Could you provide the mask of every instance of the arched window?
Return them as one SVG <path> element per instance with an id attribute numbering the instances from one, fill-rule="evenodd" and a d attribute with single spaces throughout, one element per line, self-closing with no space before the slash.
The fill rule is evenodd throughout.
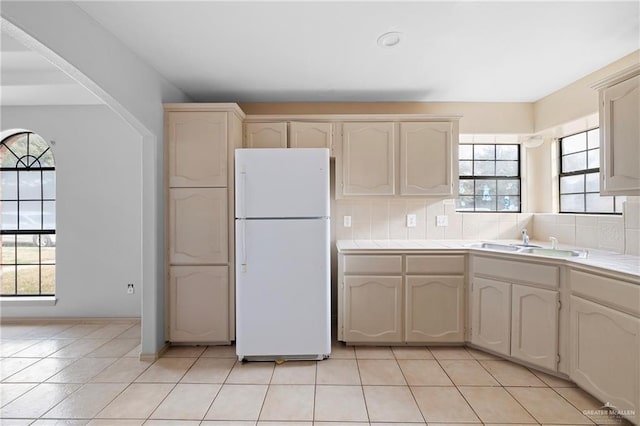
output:
<path id="1" fill-rule="evenodd" d="M 1 297 L 51 295 L 55 294 L 55 243 L 56 239 L 55 176 L 55 165 L 53 153 L 45 140 L 35 133 L 23 130 L 1 132 L 0 149 L 0 228 L 2 243 L 0 251 L 1 259 Z"/>

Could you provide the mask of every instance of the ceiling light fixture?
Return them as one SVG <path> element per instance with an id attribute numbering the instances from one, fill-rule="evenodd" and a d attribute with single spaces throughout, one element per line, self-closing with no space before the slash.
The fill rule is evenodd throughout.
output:
<path id="1" fill-rule="evenodd" d="M 378 46 L 385 48 L 396 47 L 402 40 L 404 35 L 403 33 L 394 31 L 395 32 L 388 32 L 383 34 L 378 37 L 377 42 Z"/>

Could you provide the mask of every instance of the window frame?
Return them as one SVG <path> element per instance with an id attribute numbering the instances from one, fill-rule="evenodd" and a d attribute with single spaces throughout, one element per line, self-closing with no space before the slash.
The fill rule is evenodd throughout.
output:
<path id="1" fill-rule="evenodd" d="M 459 182 L 465 180 L 471 180 L 474 184 L 474 189 L 473 193 L 474 201 L 473 210 L 459 210 L 456 205 L 456 213 L 522 213 L 522 148 L 520 143 L 486 143 L 460 143 L 459 146 L 466 145 L 472 146 L 481 145 L 492 145 L 494 149 L 494 160 L 475 160 L 475 149 L 472 149 L 472 154 L 471 159 L 460 159 L 458 156 L 458 165 L 460 165 L 460 161 L 472 161 L 472 175 L 462 175 L 458 172 Z M 475 200 L 476 194 L 476 182 L 481 180 L 496 181 L 496 186 L 498 181 L 503 180 L 518 180 L 518 197 L 519 201 L 517 210 L 476 210 L 476 204 Z M 499 176 L 495 174 L 495 167 L 494 170 L 494 175 L 475 175 L 475 161 L 492 161 L 496 166 L 498 162 L 505 161 L 517 161 L 517 175 L 511 176 Z M 498 160 L 496 153 L 498 146 L 515 146 L 517 149 L 517 160 Z M 468 196 L 460 193 L 460 188 L 458 188 L 457 196 L 458 200 L 462 196 Z"/>
<path id="2" fill-rule="evenodd" d="M 13 261 L 5 263 L 4 258 L 0 259 L 0 266 L 3 270 L 7 267 L 13 267 L 13 294 L 0 292 L 0 298 L 15 298 L 51 296 L 55 296 L 55 273 L 56 265 L 54 248 L 53 260 L 43 260 L 43 241 L 53 243 L 51 237 L 56 235 L 56 224 L 54 218 L 53 227 L 45 227 L 45 202 L 52 202 L 55 214 L 57 195 L 54 188 L 53 197 L 45 197 L 45 185 L 44 172 L 53 172 L 54 180 L 56 169 L 51 145 L 44 141 L 48 147 L 39 154 L 37 158 L 29 153 L 30 135 L 41 137 L 32 131 L 20 130 L 8 134 L 0 140 L 0 147 L 6 148 L 6 154 L 11 155 L 17 160 L 14 167 L 6 167 L 0 164 L 0 173 L 15 172 L 16 190 L 14 198 L 1 199 L 0 203 L 16 203 L 16 220 L 15 227 L 8 229 L 0 229 L 0 236 L 2 240 L 2 249 L 13 247 Z M 19 292 L 19 273 L 20 267 L 38 267 L 38 293 Z M 39 228 L 21 227 L 21 220 L 29 216 L 20 217 L 20 205 L 25 202 L 39 202 L 40 218 Z M 39 197 L 21 198 L 20 193 L 20 173 L 39 173 Z M 24 243 L 19 241 L 20 236 L 30 236 L 34 247 L 37 247 L 37 261 L 19 261 L 19 248 L 23 247 Z M 54 292 L 43 292 L 43 267 L 52 267 L 54 276 L 52 286 Z M 13 143 L 8 144 L 12 139 L 26 135 L 27 155 L 19 156 L 13 147 Z M 40 160 L 46 153 L 50 154 L 53 166 L 42 166 Z M 26 157 L 33 157 L 31 164 L 26 164 L 22 159 Z M 13 242 L 6 245 L 5 240 L 10 241 L 13 236 Z M 18 167 L 20 163 L 24 167 Z"/>
<path id="3" fill-rule="evenodd" d="M 616 196 L 611 196 L 613 199 L 613 212 L 593 211 L 587 211 L 587 194 L 596 194 L 600 195 L 600 187 L 598 192 L 587 191 L 586 184 L 586 175 L 594 173 L 600 173 L 600 165 L 596 168 L 588 168 L 588 163 L 585 169 L 576 170 L 568 172 L 563 172 L 563 157 L 574 154 L 584 152 L 587 156 L 586 161 L 588 162 L 588 152 L 602 149 L 598 141 L 598 148 L 589 148 L 588 143 L 588 133 L 601 127 L 597 126 L 578 132 L 568 134 L 558 138 L 558 214 L 566 214 L 603 215 L 620 216 L 624 212 L 616 210 Z M 585 149 L 567 154 L 563 154 L 563 139 L 570 137 L 584 133 L 586 138 Z M 584 211 L 565 211 L 562 207 L 562 195 L 578 195 L 583 194 L 584 204 Z M 562 178 L 569 176 L 583 176 L 585 180 L 582 192 L 572 192 L 562 193 Z M 600 179 L 597 186 L 600 186 Z"/>

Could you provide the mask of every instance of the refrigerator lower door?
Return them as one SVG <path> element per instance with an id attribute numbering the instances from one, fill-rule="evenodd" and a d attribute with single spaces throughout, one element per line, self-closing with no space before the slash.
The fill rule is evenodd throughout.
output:
<path id="1" fill-rule="evenodd" d="M 328 357 L 331 348 L 330 323 L 330 275 L 329 218 L 317 219 L 243 220 L 236 220 L 236 351 L 239 359 L 322 359 Z"/>

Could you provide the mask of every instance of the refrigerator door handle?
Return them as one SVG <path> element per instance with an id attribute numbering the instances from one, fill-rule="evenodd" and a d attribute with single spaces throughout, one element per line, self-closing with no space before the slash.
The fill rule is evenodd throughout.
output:
<path id="1" fill-rule="evenodd" d="M 239 174 L 240 181 L 239 184 L 239 190 L 240 196 L 239 198 L 237 217 L 244 218 L 246 217 L 245 208 L 246 210 L 246 170 L 244 165 L 242 165 Z"/>
<path id="2" fill-rule="evenodd" d="M 240 246 L 241 258 L 240 260 L 241 272 L 246 272 L 247 266 L 246 240 L 246 222 L 243 220 L 239 220 L 238 223 L 240 234 L 240 240 L 239 242 Z"/>

